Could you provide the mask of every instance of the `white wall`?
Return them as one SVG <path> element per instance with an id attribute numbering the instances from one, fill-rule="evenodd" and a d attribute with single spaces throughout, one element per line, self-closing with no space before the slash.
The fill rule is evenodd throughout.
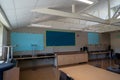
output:
<path id="1" fill-rule="evenodd" d="M 59 52 L 74 51 L 80 51 L 80 48 L 84 46 L 87 46 L 88 44 L 88 39 L 87 32 L 82 32 L 78 31 L 74 33 L 76 33 L 76 45 L 74 46 L 59 46 L 47 47 L 45 44 L 45 47 L 43 51 L 39 51 L 35 53 L 41 53 L 39 54 L 44 53 L 48 53 Z M 51 30 L 49 29 L 38 28 L 28 27 L 30 28 L 25 27 L 23 28 L 13 29 L 12 32 L 19 32 L 34 33 L 38 33 L 39 34 L 40 33 L 45 34 L 46 30 Z M 100 44 L 110 45 L 109 44 L 110 42 L 109 35 L 105 34 L 100 34 Z M 25 54 L 23 55 L 27 54 L 25 55 L 32 54 L 32 52 L 30 51 L 27 52 L 18 52 L 13 54 L 16 55 L 22 55 Z M 67 32 L 65 30 L 57 30 L 60 31 L 64 31 Z M 45 39 L 44 41 L 46 41 Z"/>
<path id="2" fill-rule="evenodd" d="M 116 53 L 120 53 L 120 30 L 119 32 L 115 32 L 111 33 L 111 44 L 112 50 L 113 48 Z"/>
<path id="3" fill-rule="evenodd" d="M 74 46 L 58 46 L 48 47 L 45 45 L 45 47 L 43 51 L 37 52 L 40 53 L 47 53 L 60 52 L 73 51 L 79 51 L 80 49 L 80 47 L 82 47 L 86 45 L 87 43 L 86 39 L 87 41 L 87 32 L 75 32 L 76 34 L 76 45 Z M 46 30 L 52 30 L 50 29 L 46 29 L 38 28 L 34 28 L 30 27 L 32 28 L 29 28 L 25 27 L 27 28 L 23 27 L 25 28 L 14 29 L 13 32 L 21 32 L 34 33 L 39 33 L 37 34 L 41 33 L 45 35 Z M 26 52 L 22 52 L 18 53 L 15 54 L 21 54 L 21 55 L 25 53 L 27 54 Z M 56 30 L 59 31 L 64 31 L 67 32 L 65 30 Z M 67 31 L 70 32 L 74 32 L 72 31 Z M 47 40 L 44 40 L 45 44 L 46 43 L 45 41 Z M 28 53 L 32 54 L 30 52 L 27 53 L 30 54 Z M 77 36 L 78 35 L 80 36 Z"/>

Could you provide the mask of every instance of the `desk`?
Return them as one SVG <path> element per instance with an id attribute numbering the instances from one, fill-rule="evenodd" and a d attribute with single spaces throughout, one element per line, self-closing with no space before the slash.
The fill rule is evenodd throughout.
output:
<path id="1" fill-rule="evenodd" d="M 15 67 L 11 69 L 4 72 L 4 76 L 3 77 L 4 79 L 2 80 L 19 80 L 20 73 L 20 69 L 17 67 Z"/>
<path id="2" fill-rule="evenodd" d="M 91 51 L 90 53 L 89 51 L 89 56 L 90 56 L 94 57 L 93 61 L 95 58 L 96 62 L 95 66 L 97 67 L 101 67 L 101 64 L 103 64 L 103 60 L 102 59 L 104 58 L 108 58 L 111 53 L 110 51 Z M 100 60 L 101 59 L 101 61 L 100 61 L 101 63 L 99 65 L 98 60 Z M 102 55 L 101 58 L 99 56 Z M 104 55 L 104 56 L 103 57 L 103 55 Z M 91 60 L 91 59 L 90 58 L 90 60 Z"/>
<path id="3" fill-rule="evenodd" d="M 13 63 L 3 63 L 1 64 L 0 65 L 0 80 L 3 80 L 3 72 L 8 70 L 14 67 L 16 65 Z"/>
<path id="4" fill-rule="evenodd" d="M 65 73 L 69 76 L 71 77 L 75 80 L 120 80 L 120 74 L 113 73 L 100 68 L 95 67 L 87 64 L 85 64 L 81 65 L 73 66 L 69 67 L 59 68 L 59 70 L 63 71 Z"/>
<path id="5" fill-rule="evenodd" d="M 18 67 L 24 67 L 27 66 L 27 67 L 31 66 L 29 67 L 33 66 L 37 65 L 36 66 L 41 64 L 41 66 L 44 62 L 45 64 L 50 63 L 47 61 L 52 59 L 52 61 L 55 57 L 55 55 L 53 54 L 40 54 L 42 55 L 31 56 L 33 55 L 28 55 L 24 56 L 24 55 L 21 57 L 22 56 L 18 57 L 14 57 L 15 60 L 17 60 L 17 65 L 16 65 L 17 67 L 19 62 L 20 66 Z M 50 62 L 52 62 L 51 60 Z M 38 60 L 39 60 L 39 61 L 38 62 Z M 21 64 L 21 62 L 22 62 L 22 63 Z"/>
<path id="6" fill-rule="evenodd" d="M 69 51 L 71 52 L 57 52 L 56 55 L 55 62 L 55 66 L 59 66 L 57 67 L 61 66 L 65 66 L 68 65 L 77 64 L 81 63 L 88 62 L 88 56 L 87 52 L 73 51 Z"/>
<path id="7" fill-rule="evenodd" d="M 38 54 L 34 56 L 30 55 L 20 55 L 14 56 L 14 59 L 17 60 L 23 60 L 34 59 L 38 59 L 51 58 L 56 56 L 52 53 L 48 53 L 50 54 Z"/>
<path id="8" fill-rule="evenodd" d="M 52 58 L 53 57 L 54 58 L 56 56 L 44 56 L 36 57 L 38 56 L 34 56 L 32 57 L 28 57 L 16 58 L 13 59 L 17 60 L 22 60 L 35 59 L 41 59 L 48 58 Z"/>
<path id="9" fill-rule="evenodd" d="M 99 51 L 97 52 L 89 52 L 89 54 L 96 54 L 94 55 L 99 54 L 109 54 L 111 52 L 107 51 L 103 52 L 104 51 Z"/>

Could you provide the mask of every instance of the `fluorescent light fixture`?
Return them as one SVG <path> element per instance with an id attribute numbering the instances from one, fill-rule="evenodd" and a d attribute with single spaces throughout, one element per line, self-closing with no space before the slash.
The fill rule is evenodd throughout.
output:
<path id="1" fill-rule="evenodd" d="M 79 1 L 89 4 L 92 4 L 95 3 L 89 0 L 76 0 Z"/>
<path id="2" fill-rule="evenodd" d="M 120 19 L 120 15 L 116 18 L 119 19 Z"/>
<path id="3" fill-rule="evenodd" d="M 2 10 L 0 6 L 0 22 L 8 28 L 11 29 L 11 27 L 6 17 L 5 16 L 5 15 Z"/>
<path id="4" fill-rule="evenodd" d="M 9 26 L 7 22 L 1 13 L 0 14 L 0 20 L 4 25 L 8 27 Z"/>
<path id="5" fill-rule="evenodd" d="M 38 27 L 49 28 L 53 26 L 44 25 L 38 24 L 32 24 L 29 26 Z"/>

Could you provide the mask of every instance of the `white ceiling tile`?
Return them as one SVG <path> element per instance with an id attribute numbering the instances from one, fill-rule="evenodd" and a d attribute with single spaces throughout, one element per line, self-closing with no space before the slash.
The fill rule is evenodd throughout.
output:
<path id="1" fill-rule="evenodd" d="M 35 7 L 39 8 L 43 8 L 50 7 L 52 8 L 56 7 L 67 6 L 72 4 L 73 0 L 68 0 L 70 1 L 66 0 L 38 0 L 37 6 Z"/>
<path id="2" fill-rule="evenodd" d="M 31 9 L 17 9 L 16 12 L 17 17 L 22 17 L 22 15 L 30 15 L 31 17 L 32 14 Z"/>
<path id="3" fill-rule="evenodd" d="M 13 10 L 6 10 L 4 11 L 7 17 L 11 17 L 9 16 L 13 15 L 15 16 L 15 11 Z"/>
<path id="4" fill-rule="evenodd" d="M 14 7 L 13 0 L 1 0 L 0 3 L 2 7 L 4 10 L 9 9 L 9 10 L 14 9 Z"/>
<path id="5" fill-rule="evenodd" d="M 35 6 L 36 2 L 36 0 L 14 0 L 15 4 L 15 8 L 17 9 L 22 8 L 33 8 Z"/>
<path id="6" fill-rule="evenodd" d="M 17 17 L 18 25 L 26 24 L 29 24 L 31 23 L 31 18 L 28 18 L 24 16 L 21 18 L 19 17 L 18 19 Z M 27 26 L 28 25 L 26 25 L 26 26 Z"/>
<path id="7" fill-rule="evenodd" d="M 69 17 L 68 21 L 67 19 L 65 24 L 65 20 L 62 16 L 63 20 L 57 22 L 57 19 L 59 19 L 62 17 L 59 17 L 43 14 L 30 12 L 34 9 L 37 8 L 44 8 L 48 7 L 54 9 L 70 12 L 71 12 L 71 6 L 72 4 L 76 4 L 76 12 L 80 12 L 79 11 L 84 9 L 85 8 L 89 6 L 86 4 L 81 3 L 75 0 L 0 0 L 0 4 L 2 7 L 7 17 L 13 28 L 20 27 L 24 27 L 30 25 L 32 22 L 33 21 L 37 23 L 40 22 L 38 23 L 49 25 L 53 25 L 53 28 L 64 29 L 86 29 L 86 31 L 110 31 L 119 29 L 120 28 L 110 27 L 103 27 L 103 25 L 100 25 L 93 22 L 85 21 L 81 20 L 79 21 L 72 19 L 72 21 Z M 88 13 L 92 13 L 91 14 L 105 19 L 107 18 L 107 1 L 105 0 L 99 0 L 100 2 L 101 3 L 97 4 L 89 9 L 88 12 Z M 112 4 L 111 6 L 120 4 L 119 2 L 120 2 L 119 0 L 115 0 L 113 1 L 117 1 L 110 4 Z M 67 23 L 67 21 L 70 22 L 71 23 Z M 14 4 L 15 2 L 15 6 Z"/>
<path id="8" fill-rule="evenodd" d="M 18 18 L 16 19 L 20 22 L 19 23 L 23 22 L 21 23 L 29 22 L 30 24 L 31 18 L 25 18 L 25 16 L 21 17 L 23 18 Z"/>
<path id="9" fill-rule="evenodd" d="M 12 27 L 12 28 L 16 28 L 17 27 L 17 23 L 16 20 L 12 20 L 12 22 L 10 22 L 10 23 Z"/>
<path id="10" fill-rule="evenodd" d="M 11 17 L 8 18 L 9 22 L 16 23 L 16 17 L 15 16 L 11 14 L 12 15 L 8 15 Z"/>
<path id="11" fill-rule="evenodd" d="M 17 11 L 16 9 L 17 21 L 19 24 L 24 24 L 29 22 L 30 24 L 32 16 L 32 11 L 31 13 L 30 9 L 18 9 Z"/>
<path id="12" fill-rule="evenodd" d="M 9 20 L 12 28 L 18 27 L 17 26 L 17 22 L 15 18 L 10 18 Z"/>
<path id="13" fill-rule="evenodd" d="M 29 21 L 25 21 L 27 22 L 20 22 L 18 23 L 18 27 L 28 27 L 26 26 L 30 25 Z"/>
<path id="14" fill-rule="evenodd" d="M 31 23 L 31 16 L 29 15 L 24 15 L 20 16 L 17 16 L 17 20 L 19 24 L 22 24 Z"/>

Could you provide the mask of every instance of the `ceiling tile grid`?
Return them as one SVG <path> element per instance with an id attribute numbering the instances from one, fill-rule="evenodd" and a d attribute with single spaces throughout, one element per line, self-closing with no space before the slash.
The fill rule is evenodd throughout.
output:
<path id="1" fill-rule="evenodd" d="M 0 0 L 0 4 L 4 10 L 14 10 L 14 5 L 13 0 Z"/>
<path id="2" fill-rule="evenodd" d="M 70 1 L 66 0 L 38 0 L 38 2 L 36 8 L 49 8 L 47 7 L 52 8 L 58 7 L 71 5 L 70 4 L 74 1 L 72 0 L 68 0 Z"/>
<path id="3" fill-rule="evenodd" d="M 97 22 L 93 22 L 77 19 L 68 18 L 55 16 L 53 15 L 44 14 L 33 12 L 32 11 L 32 10 L 42 8 L 49 8 L 57 10 L 65 11 L 71 13 L 72 11 L 72 4 L 75 4 L 76 14 L 81 14 L 80 12 L 84 10 L 84 9 L 88 9 L 85 11 L 90 14 L 99 18 L 106 19 L 108 19 L 108 4 L 107 0 L 90 0 L 93 1 L 98 1 L 95 5 L 91 5 L 93 6 L 80 2 L 79 2 L 75 0 L 0 0 L 0 4 L 2 7 L 9 21 L 13 28 L 22 27 L 27 27 L 29 25 L 34 23 L 39 24 L 52 25 L 53 27 L 51 28 L 66 29 L 70 30 L 72 29 L 79 30 L 91 31 L 89 30 L 94 31 L 103 32 L 108 31 L 119 30 L 119 27 L 102 25 L 101 24 Z M 111 8 L 116 6 L 120 4 L 120 0 L 111 0 Z M 114 13 L 115 12 L 111 12 L 111 17 Z M 119 23 L 118 25 L 120 25 Z"/>
<path id="4" fill-rule="evenodd" d="M 16 9 L 20 9 L 31 8 L 32 9 L 35 5 L 37 0 L 14 0 L 15 6 Z"/>

